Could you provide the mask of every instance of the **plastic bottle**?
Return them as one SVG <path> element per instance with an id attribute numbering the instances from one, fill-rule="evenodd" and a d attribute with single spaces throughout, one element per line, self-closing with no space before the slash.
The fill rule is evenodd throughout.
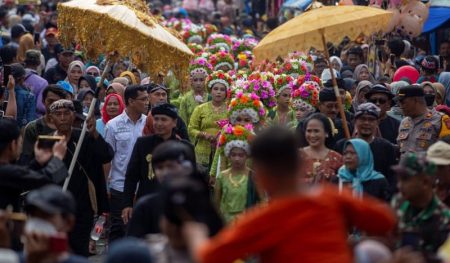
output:
<path id="1" fill-rule="evenodd" d="M 104 229 L 105 221 L 106 223 L 106 217 L 104 213 L 103 215 L 99 216 L 91 232 L 91 239 L 95 241 L 99 240 L 100 237 Z"/>

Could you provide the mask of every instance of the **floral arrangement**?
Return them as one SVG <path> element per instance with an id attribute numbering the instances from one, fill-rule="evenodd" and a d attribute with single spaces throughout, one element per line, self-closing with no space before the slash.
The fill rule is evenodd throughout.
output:
<path id="1" fill-rule="evenodd" d="M 191 26 L 191 27 L 185 29 L 182 35 L 185 43 L 199 43 L 197 44 L 203 43 L 203 38 L 201 29 L 195 26 Z"/>
<path id="2" fill-rule="evenodd" d="M 302 75 L 298 76 L 297 81 L 297 85 L 300 86 L 304 83 L 307 82 L 315 82 L 316 85 L 317 83 L 317 88 L 320 89 L 323 85 L 323 84 L 320 78 L 316 76 L 309 73 L 304 74 L 306 75 Z"/>
<path id="3" fill-rule="evenodd" d="M 318 105 L 319 101 L 319 90 L 314 84 L 307 82 L 302 84 L 299 88 L 294 88 L 291 93 L 294 106 L 294 107 L 303 106 L 310 110 L 311 111 L 313 111 L 316 106 Z"/>
<path id="4" fill-rule="evenodd" d="M 209 23 L 207 23 L 203 25 L 203 28 L 204 34 L 207 38 L 208 37 L 213 34 L 218 32 L 218 28 L 214 25 Z"/>
<path id="5" fill-rule="evenodd" d="M 237 63 L 237 69 L 240 70 L 250 70 L 252 61 L 250 57 L 245 53 L 241 53 L 236 57 Z"/>
<path id="6" fill-rule="evenodd" d="M 207 87 L 211 90 L 214 84 L 219 83 L 220 83 L 226 86 L 226 87 L 228 91 L 231 87 L 233 83 L 232 78 L 225 72 L 220 70 L 214 72 L 209 75 L 206 81 Z"/>
<path id="7" fill-rule="evenodd" d="M 305 75 L 308 71 L 307 67 L 305 62 L 297 60 L 289 60 L 284 63 L 283 64 L 281 69 L 284 74 L 287 74 L 292 76 L 296 78 L 300 75 Z"/>
<path id="8" fill-rule="evenodd" d="M 303 52 L 295 51 L 291 53 L 289 53 L 288 58 L 287 60 L 291 61 L 292 60 L 301 61 L 306 63 L 307 70 L 310 72 L 313 70 L 314 64 L 312 56 Z"/>
<path id="9" fill-rule="evenodd" d="M 252 127 L 251 125 L 244 127 L 239 125 L 233 126 L 231 124 L 227 124 L 222 130 L 218 140 L 217 148 L 224 153 L 227 158 L 233 148 L 238 148 L 243 149 L 249 156 L 250 152 L 249 140 L 250 141 L 253 139 L 254 135 L 252 131 Z"/>
<path id="10" fill-rule="evenodd" d="M 188 46 L 191 51 L 195 54 L 200 54 L 204 52 L 203 46 L 199 44 L 195 43 L 188 43 Z"/>
<path id="11" fill-rule="evenodd" d="M 249 80 L 243 89 L 245 93 L 252 93 L 256 94 L 267 108 L 272 108 L 276 106 L 275 93 L 275 91 L 272 85 L 269 81 L 267 81 L 260 79 L 256 79 L 254 80 Z"/>
<path id="12" fill-rule="evenodd" d="M 229 69 L 227 70 L 233 70 L 234 68 L 234 59 L 232 55 L 232 54 L 229 53 L 224 51 L 218 51 L 220 52 L 214 54 L 209 57 L 209 61 L 215 70 L 217 70 L 223 66 L 225 66 Z"/>
<path id="13" fill-rule="evenodd" d="M 214 46 L 223 47 L 226 51 L 230 51 L 232 45 L 232 41 L 230 37 L 228 35 L 220 34 L 215 33 L 215 34 L 210 35 L 207 40 L 208 47 L 209 46 Z"/>
<path id="14" fill-rule="evenodd" d="M 346 111 L 349 111 L 352 106 L 352 97 L 350 93 L 351 92 L 346 91 L 345 98 L 345 100 L 344 107 Z"/>
<path id="15" fill-rule="evenodd" d="M 165 26 L 171 28 L 175 29 L 175 30 L 180 32 L 186 28 L 190 27 L 192 24 L 192 22 L 188 19 L 182 19 L 172 18 L 167 21 L 166 22 Z"/>
<path id="16" fill-rule="evenodd" d="M 273 85 L 271 86 L 275 86 L 275 76 L 272 72 L 266 71 L 268 72 L 264 71 L 260 72 L 261 71 L 254 71 L 248 76 L 248 80 L 261 80 L 268 81 Z"/>
<path id="17" fill-rule="evenodd" d="M 230 123 L 235 124 L 238 116 L 242 113 L 248 114 L 252 119 L 252 123 L 256 124 L 264 120 L 266 113 L 264 106 L 259 97 L 254 93 L 248 94 L 250 93 L 244 93 L 240 90 L 238 90 L 235 95 L 235 96 L 230 102 L 228 109 L 228 118 Z"/>
<path id="18" fill-rule="evenodd" d="M 211 65 L 206 58 L 200 57 L 198 57 L 196 58 L 190 62 L 189 71 L 191 76 L 194 74 L 200 73 L 206 75 L 204 76 L 208 76 L 211 73 L 213 69 Z"/>
<path id="19" fill-rule="evenodd" d="M 292 88 L 291 84 L 294 80 L 294 78 L 289 75 L 285 74 L 280 74 L 282 75 L 276 75 L 275 77 L 274 86 L 277 92 L 277 95 L 281 93 L 284 89 L 288 88 Z"/>
<path id="20" fill-rule="evenodd" d="M 253 49 L 257 46 L 258 42 L 256 39 L 252 38 L 248 38 L 246 39 L 241 39 L 236 41 L 233 45 L 232 49 L 235 55 L 236 56 L 241 53 L 246 51 L 253 52 Z"/>

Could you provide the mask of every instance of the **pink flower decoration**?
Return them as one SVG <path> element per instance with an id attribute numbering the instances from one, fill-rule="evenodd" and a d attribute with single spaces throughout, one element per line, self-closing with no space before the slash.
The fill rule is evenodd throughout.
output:
<path id="1" fill-rule="evenodd" d="M 250 122 L 249 124 L 247 124 L 243 127 L 246 129 L 250 131 L 253 131 L 253 126 Z"/>

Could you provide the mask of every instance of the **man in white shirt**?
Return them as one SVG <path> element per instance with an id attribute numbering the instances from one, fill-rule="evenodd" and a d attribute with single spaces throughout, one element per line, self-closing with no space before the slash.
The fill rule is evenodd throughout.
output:
<path id="1" fill-rule="evenodd" d="M 112 147 L 115 153 L 114 158 L 111 163 L 111 169 L 109 174 L 110 180 L 110 190 L 111 196 L 110 200 L 111 222 L 111 226 L 109 238 L 110 242 L 125 236 L 125 229 L 121 215 L 123 208 L 123 192 L 125 176 L 127 168 L 134 145 L 138 137 L 140 137 L 146 122 L 146 115 L 149 105 L 149 99 L 146 86 L 132 85 L 125 88 L 124 96 L 126 107 L 124 112 L 107 123 L 105 129 L 105 139 Z"/>

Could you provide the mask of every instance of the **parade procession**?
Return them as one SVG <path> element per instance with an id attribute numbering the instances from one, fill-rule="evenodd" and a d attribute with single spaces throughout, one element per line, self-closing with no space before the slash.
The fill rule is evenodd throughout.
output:
<path id="1" fill-rule="evenodd" d="M 41 0 L 0 0 L 0 263 L 397 263 L 450 263 L 450 0 Z"/>

